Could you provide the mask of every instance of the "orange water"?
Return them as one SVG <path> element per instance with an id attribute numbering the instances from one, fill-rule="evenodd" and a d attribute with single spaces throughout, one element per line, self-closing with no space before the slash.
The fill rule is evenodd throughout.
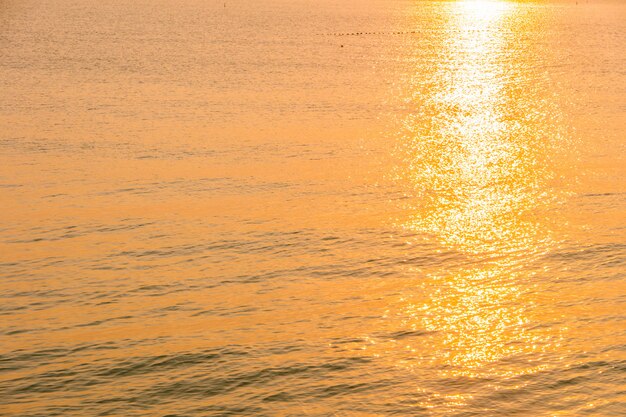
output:
<path id="1" fill-rule="evenodd" d="M 4 1 L 0 9 L 0 414 L 13 416 L 158 415 L 198 416 L 575 415 L 626 415 L 625 172 L 623 134 L 626 123 L 626 6 L 618 2 L 376 1 L 117 1 L 60 0 L 56 1 Z"/>

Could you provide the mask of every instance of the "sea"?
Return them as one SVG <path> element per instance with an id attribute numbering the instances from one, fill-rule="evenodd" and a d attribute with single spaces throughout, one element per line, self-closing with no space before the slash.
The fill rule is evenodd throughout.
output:
<path id="1" fill-rule="evenodd" d="M 0 416 L 90 416 L 365 416 L 626 416 L 626 1 L 390 0 L 0 0 Z"/>

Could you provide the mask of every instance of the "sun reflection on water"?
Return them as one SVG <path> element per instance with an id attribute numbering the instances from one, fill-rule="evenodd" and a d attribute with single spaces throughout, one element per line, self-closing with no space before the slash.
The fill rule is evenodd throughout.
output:
<path id="1" fill-rule="evenodd" d="M 490 20 L 500 15 L 511 7 L 511 2 L 500 0 L 465 0 L 459 3 L 462 9 L 462 13 L 466 16 L 474 19 L 478 17 L 484 18 Z"/>
<path id="2" fill-rule="evenodd" d="M 525 76 L 514 71 L 520 66 L 514 60 L 520 58 L 511 54 L 507 36 L 507 18 L 515 11 L 510 3 L 468 1 L 459 3 L 450 23 L 450 36 L 439 60 L 441 64 L 434 74 L 437 84 L 428 101 L 425 121 L 423 112 L 417 117 L 408 117 L 404 122 L 406 152 L 408 156 L 407 176 L 424 200 L 408 224 L 409 228 L 436 236 L 446 244 L 470 253 L 503 252 L 529 249 L 541 239 L 536 222 L 525 215 L 537 205 L 537 200 L 550 198 L 545 183 L 551 174 L 542 160 L 542 130 L 532 118 L 533 105 L 528 98 L 510 89 L 516 78 Z"/>
<path id="3" fill-rule="evenodd" d="M 452 4 L 447 37 L 433 69 L 431 88 L 425 92 L 409 82 L 408 95 L 417 109 L 402 122 L 403 179 L 413 191 L 411 216 L 402 223 L 403 228 L 431 237 L 444 247 L 468 258 L 467 264 L 452 271 L 426 271 L 418 294 L 407 296 L 389 311 L 389 317 L 402 320 L 402 325 L 430 332 L 429 343 L 432 353 L 427 359 L 442 377 L 483 378 L 498 373 L 502 378 L 536 372 L 542 367 L 527 359 L 557 344 L 559 335 L 530 331 L 528 312 L 532 310 L 532 262 L 555 242 L 550 229 L 537 218 L 542 206 L 555 199 L 548 184 L 552 177 L 547 152 L 554 135 L 558 135 L 558 110 L 551 104 L 539 101 L 529 92 L 519 88 L 528 78 L 524 54 L 511 38 L 516 14 L 516 3 L 470 0 Z M 421 405 L 427 407 L 444 402 L 450 407 L 459 406 L 473 398 L 470 392 L 438 391 Z M 408 361 L 401 366 L 416 366 Z"/>

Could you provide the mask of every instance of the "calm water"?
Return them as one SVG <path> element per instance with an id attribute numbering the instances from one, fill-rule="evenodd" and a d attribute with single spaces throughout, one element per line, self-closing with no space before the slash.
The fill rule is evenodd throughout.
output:
<path id="1" fill-rule="evenodd" d="M 185 1 L 5 0 L 0 3 L 0 403 L 0 415 L 13 416 L 398 416 L 626 415 L 626 205 L 624 132 L 626 128 L 626 3 L 550 3 L 386 1 Z"/>

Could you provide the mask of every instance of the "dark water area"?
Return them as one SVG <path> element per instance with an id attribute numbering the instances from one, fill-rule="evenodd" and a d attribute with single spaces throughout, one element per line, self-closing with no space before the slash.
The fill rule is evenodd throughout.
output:
<path id="1" fill-rule="evenodd" d="M 626 207 L 624 134 L 626 122 L 626 5 L 619 2 L 395 1 L 119 1 L 62 0 L 56 1 L 2 1 L 0 10 L 0 416 L 514 416 L 626 416 Z"/>

